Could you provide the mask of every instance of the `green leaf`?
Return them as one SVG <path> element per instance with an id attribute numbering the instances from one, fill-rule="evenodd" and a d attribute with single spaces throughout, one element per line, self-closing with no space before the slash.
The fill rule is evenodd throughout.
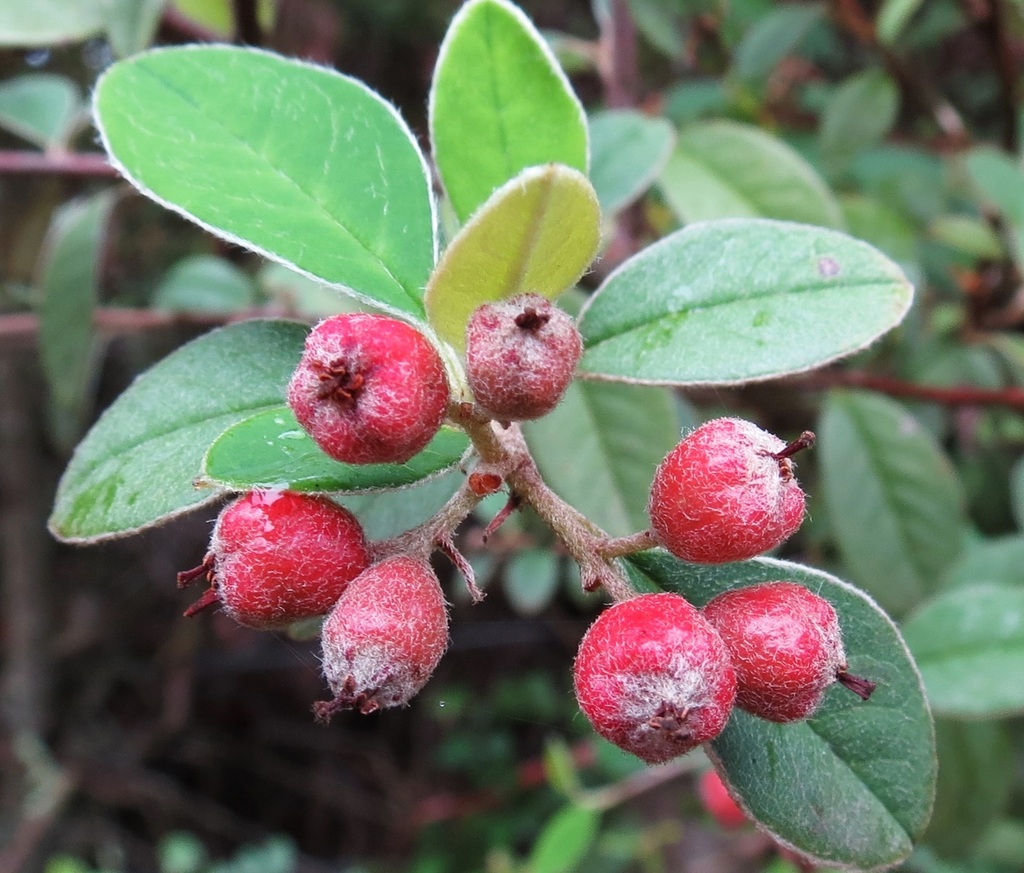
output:
<path id="1" fill-rule="evenodd" d="M 680 438 L 670 392 L 657 388 L 577 381 L 572 383 L 559 406 L 545 417 L 523 424 L 525 436 L 544 479 L 559 495 L 612 535 L 625 535 L 650 526 L 646 511 L 648 492 L 656 467 Z"/>
<path id="2" fill-rule="evenodd" d="M 876 24 L 876 30 L 879 41 L 884 45 L 894 46 L 902 33 L 913 16 L 922 4 L 924 0 L 885 0 L 877 15 Z"/>
<path id="3" fill-rule="evenodd" d="M 570 873 L 577 868 L 598 835 L 600 820 L 600 812 L 571 804 L 562 808 L 549 818 L 542 829 L 531 851 L 527 866 L 530 873 Z"/>
<path id="4" fill-rule="evenodd" d="M 818 453 L 825 502 L 844 564 L 854 580 L 891 612 L 903 613 L 936 588 L 938 578 L 961 551 L 966 528 L 962 492 L 953 467 L 932 438 L 900 404 L 879 395 L 833 391 L 826 402 L 818 429 Z"/>
<path id="5" fill-rule="evenodd" d="M 151 44 L 168 0 L 110 0 L 111 4 L 107 26 L 107 37 L 114 54 L 119 58 L 130 56 L 144 49 Z"/>
<path id="6" fill-rule="evenodd" d="M 340 494 L 338 500 L 358 517 L 368 539 L 383 539 L 399 535 L 428 520 L 439 510 L 465 480 L 465 474 L 457 469 L 437 476 L 421 480 L 415 484 L 398 490 Z"/>
<path id="7" fill-rule="evenodd" d="M 781 222 L 737 219 L 694 224 L 666 237 L 632 257 L 607 277 L 582 313 L 579 324 L 586 345 L 580 372 L 601 378 L 664 384 L 727 384 L 770 378 L 815 367 L 862 349 L 901 321 L 911 302 L 913 290 L 897 266 L 871 246 L 831 230 Z"/>
<path id="8" fill-rule="evenodd" d="M 304 319 L 317 319 L 345 312 L 372 311 L 373 307 L 358 301 L 346 294 L 280 264 L 267 262 L 257 272 L 256 281 L 261 291 L 270 301 L 281 306 L 285 311 L 294 313 Z"/>
<path id="9" fill-rule="evenodd" d="M 473 311 L 483 303 L 504 299 L 529 290 L 552 299 L 577 281 L 594 257 L 600 240 L 600 211 L 595 192 L 584 175 L 563 165 L 552 164 L 528 169 L 496 191 L 452 240 L 430 279 L 424 296 L 430 322 L 439 335 L 460 351 L 465 346 L 465 327 Z"/>
<path id="10" fill-rule="evenodd" d="M 766 581 L 788 579 L 813 589 L 833 605 L 839 618 L 851 672 L 879 683 L 866 703 L 837 683 L 828 689 L 823 704 L 809 721 L 780 725 L 735 710 L 724 732 L 709 747 L 744 806 L 770 834 L 823 863 L 862 869 L 880 869 L 905 859 L 929 820 L 936 776 L 933 728 L 919 674 L 894 624 L 869 598 L 855 588 L 824 572 L 769 558 L 727 565 L 689 565 L 659 550 L 634 555 L 629 562 L 659 587 L 683 594 L 699 607 L 722 591 Z"/>
<path id="11" fill-rule="evenodd" d="M 4 0 L 0 5 L 0 46 L 23 47 L 43 46 L 83 40 L 101 31 L 106 23 L 108 0 Z"/>
<path id="12" fill-rule="evenodd" d="M 234 0 L 173 0 L 175 6 L 178 11 L 204 28 L 212 31 L 224 39 L 230 39 L 235 28 L 235 13 Z M 275 17 L 275 0 L 256 0 L 256 12 L 259 23 L 265 29 L 270 29 L 273 25 Z"/>
<path id="13" fill-rule="evenodd" d="M 210 446 L 203 461 L 202 472 L 203 483 L 239 491 L 257 487 L 278 487 L 301 491 L 333 492 L 389 489 L 408 485 L 451 468 L 458 463 L 468 448 L 468 440 L 462 432 L 449 427 L 443 427 L 424 450 L 404 464 L 345 464 L 329 458 L 300 426 L 288 406 L 281 405 L 260 412 L 226 429 Z"/>
<path id="14" fill-rule="evenodd" d="M 845 224 L 850 235 L 874 246 L 894 260 L 915 284 L 921 279 L 922 271 L 919 261 L 918 248 L 919 231 L 901 212 L 876 199 L 855 194 L 843 195 L 840 201 Z"/>
<path id="15" fill-rule="evenodd" d="M 63 142 L 73 122 L 81 111 L 81 93 L 76 83 L 63 76 L 47 73 L 33 73 L 15 77 L 0 83 L 0 126 L 43 149 Z"/>
<path id="16" fill-rule="evenodd" d="M 855 156 L 880 142 L 888 134 L 895 122 L 899 107 L 899 93 L 894 83 L 882 70 L 873 68 L 850 77 L 841 84 L 827 104 L 821 120 L 819 143 L 822 161 L 831 174 L 839 174 L 847 169 Z"/>
<path id="17" fill-rule="evenodd" d="M 396 312 L 423 318 L 421 294 L 436 258 L 435 218 L 426 165 L 412 134 L 393 108 L 363 84 L 333 71 L 256 50 L 207 45 L 149 51 L 113 65 L 98 81 L 94 102 L 96 121 L 113 164 L 142 192 L 221 237 Z"/>
<path id="18" fill-rule="evenodd" d="M 525 549 L 514 554 L 509 561 L 506 570 L 503 590 L 510 605 L 516 613 L 527 616 L 536 615 L 542 611 L 551 603 L 558 591 L 558 558 L 551 549 Z"/>
<path id="19" fill-rule="evenodd" d="M 209 333 L 181 347 L 142 375 L 108 408 L 79 445 L 61 479 L 49 525 L 54 535 L 65 541 L 92 542 L 132 533 L 216 499 L 222 491 L 196 490 L 193 484 L 208 445 L 227 427 L 266 408 L 282 404 L 287 383 L 301 355 L 306 328 L 289 322 L 252 321 L 237 323 Z"/>
<path id="20" fill-rule="evenodd" d="M 1004 809 L 1013 780 L 1014 764 L 1014 751 L 1005 726 L 997 722 L 960 722 L 940 718 L 935 721 L 939 767 L 935 809 L 922 841 L 947 856 L 962 856 L 985 835 L 986 829 Z"/>
<path id="21" fill-rule="evenodd" d="M 79 436 L 92 399 L 92 385 L 96 375 L 97 337 L 93 322 L 93 313 L 98 297 L 100 259 L 115 194 L 109 189 L 93 197 L 69 202 L 56 213 L 47 236 L 41 263 L 40 354 L 50 393 L 51 420 L 58 444 L 70 450 Z"/>
<path id="22" fill-rule="evenodd" d="M 995 207 L 1007 219 L 1013 232 L 1017 260 L 1024 258 L 1024 173 L 1019 162 L 1008 155 L 990 146 L 979 146 L 970 150 L 964 159 L 964 165 L 969 177 L 982 196 L 983 201 Z"/>
<path id="23" fill-rule="evenodd" d="M 589 122 L 592 156 L 590 175 L 603 213 L 607 215 L 613 214 L 635 200 L 652 185 L 668 159 L 675 141 L 675 133 L 671 125 L 663 119 L 649 117 L 634 110 L 607 110 L 591 114 Z"/>
<path id="24" fill-rule="evenodd" d="M 1024 589 L 993 585 L 975 585 L 947 592 L 927 602 L 908 619 L 904 626 L 904 636 L 920 667 L 932 708 L 937 714 L 958 717 L 1000 717 L 1024 712 Z"/>
<path id="25" fill-rule="evenodd" d="M 784 142 L 754 127 L 729 121 L 696 122 L 680 131 L 675 150 L 661 174 L 660 184 L 670 208 L 685 223 L 724 218 L 761 217 L 795 221 L 831 227 L 842 227 L 842 217 L 835 197 L 816 171 L 796 152 Z"/>
<path id="26" fill-rule="evenodd" d="M 255 294 L 255 286 L 249 276 L 224 258 L 211 255 L 196 255 L 181 259 L 167 272 L 153 293 L 152 306 L 157 309 L 203 312 L 231 312 L 253 305 Z"/>
<path id="27" fill-rule="evenodd" d="M 430 96 L 430 130 L 435 162 L 457 217 L 464 222 L 494 191 L 528 167 L 557 162 L 586 173 L 588 162 L 587 126 L 584 112 L 568 81 L 543 38 L 519 8 L 505 0 L 469 0 L 454 17 L 440 49 Z"/>
<path id="28" fill-rule="evenodd" d="M 932 238 L 972 257 L 983 259 L 997 259 L 1003 256 L 1003 247 L 999 237 L 989 224 L 982 219 L 967 215 L 944 215 L 934 219 L 929 228 L 929 233 Z"/>
<path id="29" fill-rule="evenodd" d="M 805 4 L 787 4 L 764 14 L 750 30 L 739 45 L 735 53 L 733 71 L 739 79 L 749 84 L 763 82 L 782 58 L 794 51 L 813 26 L 823 19 L 824 7 L 819 3 Z"/>
<path id="30" fill-rule="evenodd" d="M 1019 585 L 1021 581 L 1021 568 L 1024 564 L 1024 536 L 1016 534 L 999 537 L 968 541 L 960 557 L 941 577 L 941 587 L 945 589 L 965 587 L 981 584 Z"/>

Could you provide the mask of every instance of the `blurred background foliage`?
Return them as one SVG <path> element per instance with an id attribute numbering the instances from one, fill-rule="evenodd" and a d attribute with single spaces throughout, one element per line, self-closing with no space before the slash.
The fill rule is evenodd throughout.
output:
<path id="1" fill-rule="evenodd" d="M 594 738 L 571 697 L 570 666 L 576 645 L 601 600 L 580 592 L 578 574 L 537 522 L 518 514 L 483 547 L 481 529 L 502 506 L 498 496 L 461 535 L 489 598 L 474 608 L 454 578 L 452 647 L 424 695 L 408 710 L 314 726 L 308 705 L 323 694 L 312 640 L 243 630 L 219 614 L 185 623 L 173 573 L 203 553 L 213 511 L 204 511 L 139 537 L 82 550 L 53 543 L 44 528 L 56 481 L 73 446 L 96 416 L 144 368 L 211 326 L 257 314 L 313 319 L 351 305 L 314 283 L 215 240 L 116 182 L 88 122 L 88 91 L 105 65 L 151 45 L 229 39 L 336 66 L 390 98 L 422 137 L 436 48 L 458 4 L 452 0 L 8 0 L 0 6 L 0 554 L 3 660 L 0 735 L 0 871 L 215 873 L 614 871 L 794 871 L 802 864 L 749 826 L 727 834 L 702 810 L 693 785 L 709 762 L 700 754 L 648 770 Z M 776 3 L 765 0 L 538 0 L 521 4 L 550 40 L 590 113 L 594 178 L 606 215 L 605 250 L 580 295 L 631 253 L 685 222 L 757 215 L 836 227 L 873 243 L 898 262 L 919 289 L 913 311 L 899 332 L 840 366 L 771 384 L 685 392 L 579 384 L 556 413 L 531 428 L 541 467 L 559 493 L 618 534 L 642 526 L 649 473 L 680 430 L 722 413 L 745 415 L 787 437 L 813 427 L 820 446 L 799 464 L 811 501 L 809 521 L 784 552 L 862 586 L 902 624 L 937 717 L 941 777 L 932 827 L 905 868 L 922 873 L 999 873 L 1024 869 L 1024 462 L 1024 170 L 1020 161 L 1024 6 L 1019 0 L 842 0 Z M 352 501 L 375 537 L 412 524 L 442 502 L 452 483 L 433 482 L 395 498 L 365 496 Z"/>

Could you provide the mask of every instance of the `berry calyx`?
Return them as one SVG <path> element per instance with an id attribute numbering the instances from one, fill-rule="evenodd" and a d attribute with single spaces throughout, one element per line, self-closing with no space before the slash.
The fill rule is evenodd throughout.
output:
<path id="1" fill-rule="evenodd" d="M 467 377 L 476 401 L 497 419 L 506 421 L 535 419 L 548 413 L 559 403 L 574 375 L 582 350 L 582 339 L 572 318 L 540 294 L 528 293 L 498 302 L 483 304 L 475 310 L 468 323 L 466 333 Z"/>
<path id="2" fill-rule="evenodd" d="M 449 402 L 449 389 L 442 359 L 425 336 L 409 324 L 387 316 L 358 313 L 337 315 L 320 322 L 307 337 L 302 358 L 289 383 L 287 397 L 296 418 L 323 451 L 336 460 L 353 464 L 404 462 L 424 448 L 440 427 Z"/>
<path id="3" fill-rule="evenodd" d="M 698 782 L 698 795 L 704 808 L 723 829 L 734 829 L 742 826 L 748 822 L 748 818 L 730 794 L 718 771 L 712 769 L 704 772 Z"/>
<path id="4" fill-rule="evenodd" d="M 243 625 L 259 628 L 274 628 L 327 613 L 353 579 L 369 565 L 369 555 L 361 525 L 349 511 L 323 496 L 280 490 L 252 490 L 223 509 L 212 532 L 209 549 L 202 565 L 178 574 L 179 587 L 184 587 L 205 575 L 211 586 L 184 614 L 189 617 L 216 603 Z"/>
<path id="5" fill-rule="evenodd" d="M 689 602 L 674 593 L 644 594 L 613 605 L 601 613 L 582 639 L 574 666 L 575 693 L 580 707 L 600 736 L 649 763 L 662 763 L 685 753 L 719 735 L 728 720 L 736 693 L 736 678 L 726 647 L 717 633 Z"/>
<path id="6" fill-rule="evenodd" d="M 701 612 L 718 632 L 729 650 L 737 677 L 736 705 L 748 712 L 774 722 L 784 723 L 807 718 L 817 709 L 828 686 L 838 680 L 867 700 L 874 688 L 873 682 L 847 674 L 847 663 L 837 615 L 828 601 L 799 584 L 787 580 L 754 585 L 725 592 L 710 600 Z"/>
<path id="7" fill-rule="evenodd" d="M 719 563 L 749 559 L 779 545 L 798 529 L 804 516 L 805 497 L 794 476 L 791 454 L 813 443 L 813 434 L 806 432 L 791 445 L 743 419 L 721 418 L 709 421 L 691 433 L 668 454 L 654 474 L 647 511 L 660 544 L 677 557 L 697 563 Z"/>
<path id="8" fill-rule="evenodd" d="M 326 618 L 321 631 L 322 670 L 335 698 L 313 705 L 317 719 L 326 722 L 338 711 L 356 709 L 365 714 L 384 708 L 405 705 L 426 683 L 446 649 L 448 620 L 443 594 L 438 579 L 428 564 L 407 556 L 395 556 L 374 564 L 353 580 Z"/>

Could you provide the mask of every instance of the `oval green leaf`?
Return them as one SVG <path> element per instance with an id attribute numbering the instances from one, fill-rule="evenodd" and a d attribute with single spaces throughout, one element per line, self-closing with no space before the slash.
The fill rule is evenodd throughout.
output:
<path id="1" fill-rule="evenodd" d="M 151 303 L 154 309 L 200 312 L 232 312 L 253 305 L 256 292 L 255 284 L 246 273 L 224 258 L 212 255 L 195 255 L 181 259 L 166 273 L 154 291 Z"/>
<path id="2" fill-rule="evenodd" d="M 765 13 L 759 17 L 738 46 L 735 53 L 733 73 L 750 86 L 760 82 L 767 84 L 767 76 L 781 60 L 796 49 L 811 29 L 825 16 L 825 5 L 820 3 L 804 4 L 786 4 L 774 9 L 766 8 Z"/>
<path id="3" fill-rule="evenodd" d="M 903 628 L 906 641 L 918 662 L 932 708 L 937 714 L 958 717 L 1000 717 L 1024 713 L 1024 589 L 992 585 L 976 585 L 945 593 L 926 603 L 910 617 Z"/>
<path id="4" fill-rule="evenodd" d="M 525 549 L 514 554 L 506 565 L 503 591 L 513 611 L 520 615 L 530 616 L 537 615 L 549 605 L 558 592 L 558 558 L 551 549 Z"/>
<path id="5" fill-rule="evenodd" d="M 760 217 L 794 221 L 836 228 L 842 227 L 842 216 L 834 195 L 814 169 L 786 143 L 755 127 L 728 121 L 713 121 L 694 124 L 680 131 L 675 148 L 660 176 L 660 186 L 671 209 L 685 223 L 725 218 Z"/>
<path id="6" fill-rule="evenodd" d="M 901 321 L 912 301 L 912 288 L 897 265 L 868 244 L 827 229 L 767 220 L 734 219 L 696 224 L 669 235 L 624 263 L 605 280 L 581 315 L 579 324 L 586 345 L 580 372 L 598 378 L 665 384 L 729 384 L 769 378 L 817 367 L 863 348 Z"/>
<path id="7" fill-rule="evenodd" d="M 634 110 L 605 110 L 591 115 L 589 121 L 592 155 L 590 174 L 603 214 L 610 215 L 627 206 L 651 186 L 669 158 L 675 141 L 675 131 L 665 119 L 649 117 Z"/>
<path id="8" fill-rule="evenodd" d="M 947 857 L 963 857 L 984 835 L 987 829 L 1004 810 L 1014 781 L 1015 759 L 1014 747 L 1005 723 L 995 722 L 967 722 L 940 718 L 935 721 L 939 769 L 935 809 L 922 842 Z"/>
<path id="9" fill-rule="evenodd" d="M 41 261 L 40 285 L 42 293 L 39 334 L 40 356 L 48 386 L 52 426 L 57 443 L 68 452 L 84 429 L 86 415 L 93 401 L 92 389 L 98 366 L 98 342 L 93 316 L 99 293 L 100 260 L 107 237 L 107 226 L 116 195 L 111 188 L 90 197 L 68 202 L 56 212 L 48 232 Z"/>
<path id="10" fill-rule="evenodd" d="M 928 822 L 935 790 L 936 764 L 933 726 L 919 673 L 895 625 L 867 595 L 829 574 L 793 563 L 767 558 L 727 565 L 692 565 L 659 551 L 638 554 L 629 560 L 656 587 L 681 593 L 699 607 L 722 591 L 771 580 L 791 580 L 816 591 L 833 605 L 839 617 L 851 672 L 879 683 L 872 697 L 866 702 L 836 683 L 829 688 L 821 708 L 808 721 L 779 725 L 735 710 L 725 730 L 709 748 L 742 805 L 777 839 L 824 864 L 870 870 L 892 866 L 908 856 Z"/>
<path id="11" fill-rule="evenodd" d="M 463 222 L 501 186 L 528 167 L 548 163 L 561 163 L 586 173 L 588 165 L 587 127 L 583 109 L 547 43 L 519 8 L 504 0 L 469 0 L 453 19 L 440 49 L 430 96 L 429 119 L 434 158 L 456 216 Z"/>
<path id="12" fill-rule="evenodd" d="M 937 587 L 937 580 L 959 554 L 966 530 L 962 492 L 952 466 L 933 439 L 899 403 L 880 396 L 850 392 L 833 392 L 826 402 L 817 432 L 824 498 L 839 549 L 850 576 L 891 612 L 903 613 Z"/>
<path id="13" fill-rule="evenodd" d="M 598 811 L 571 804 L 557 811 L 545 824 L 532 848 L 526 868 L 533 873 L 570 873 L 576 869 L 598 835 L 601 815 Z"/>
<path id="14" fill-rule="evenodd" d="M 106 23 L 109 9 L 109 0 L 5 0 L 0 5 L 0 46 L 14 46 L 37 47 L 82 40 L 101 31 Z"/>
<path id="15" fill-rule="evenodd" d="M 650 526 L 646 510 L 649 489 L 656 467 L 680 438 L 670 393 L 660 388 L 577 381 L 571 384 L 559 406 L 547 416 L 523 424 L 525 436 L 544 479 L 559 495 L 612 535 L 625 535 Z"/>
<path id="16" fill-rule="evenodd" d="M 895 84 L 882 69 L 874 68 L 854 75 L 845 80 L 831 97 L 822 116 L 819 137 L 821 161 L 831 174 L 837 174 L 846 170 L 857 155 L 878 144 L 888 134 L 895 122 L 899 108 L 899 93 Z"/>
<path id="17" fill-rule="evenodd" d="M 63 142 L 73 122 L 82 110 L 80 90 L 75 82 L 64 76 L 47 73 L 34 73 L 15 77 L 0 83 L 0 126 L 44 149 Z"/>
<path id="18" fill-rule="evenodd" d="M 363 84 L 336 72 L 260 51 L 222 46 L 194 46 L 150 51 L 113 65 L 99 80 L 94 97 L 95 118 L 112 163 L 142 192 L 219 236 L 388 309 L 423 318 L 421 294 L 436 258 L 435 214 L 426 165 L 413 136 L 394 108 Z"/>
<path id="19" fill-rule="evenodd" d="M 443 255 L 426 288 L 425 302 L 430 322 L 439 335 L 460 351 L 465 346 L 465 327 L 473 311 L 482 303 L 500 300 L 529 290 L 552 299 L 576 282 L 595 256 L 600 240 L 600 211 L 596 194 L 584 175 L 564 165 L 551 164 L 527 169 L 495 192 L 453 239 Z"/>
<path id="20" fill-rule="evenodd" d="M 133 533 L 217 498 L 222 491 L 197 490 L 194 485 L 207 447 L 224 429 L 266 408 L 282 404 L 287 383 L 301 355 L 306 329 L 299 324 L 270 321 L 241 322 L 209 333 L 181 347 L 138 378 L 109 407 L 78 446 L 60 482 L 49 526 L 54 535 L 65 541 L 92 542 Z"/>
<path id="21" fill-rule="evenodd" d="M 406 486 L 449 469 L 457 464 L 468 448 L 468 439 L 461 431 L 443 426 L 425 449 L 404 464 L 345 464 L 329 458 L 300 426 L 289 408 L 282 405 L 258 413 L 228 428 L 210 445 L 202 464 L 202 483 L 234 490 L 244 490 L 255 487 L 277 487 L 300 491 L 329 492 L 380 490 Z"/>

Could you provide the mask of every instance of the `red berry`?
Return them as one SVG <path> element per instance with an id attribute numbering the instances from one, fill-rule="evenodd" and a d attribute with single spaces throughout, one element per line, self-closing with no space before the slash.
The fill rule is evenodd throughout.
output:
<path id="1" fill-rule="evenodd" d="M 698 783 L 698 793 L 703 806 L 722 828 L 729 829 L 737 828 L 747 823 L 747 817 L 729 792 L 717 770 L 707 770 L 702 774 Z"/>
<path id="2" fill-rule="evenodd" d="M 307 338 L 304 353 L 288 387 L 288 402 L 300 424 L 326 454 L 337 460 L 354 464 L 404 462 L 423 449 L 436 433 L 447 411 L 449 392 L 444 366 L 437 352 L 424 335 L 410 325 L 386 316 L 357 313 L 333 316 L 318 324 Z"/>
<path id="3" fill-rule="evenodd" d="M 759 584 L 722 593 L 711 600 L 703 609 L 703 614 L 719 633 L 730 652 L 737 676 L 737 706 L 764 719 L 784 723 L 807 718 L 817 709 L 828 686 L 839 678 L 844 684 L 863 683 L 869 695 L 874 685 L 846 674 L 846 660 L 839 623 L 834 609 L 826 600 L 797 583 L 780 581 Z"/>
<path id="4" fill-rule="evenodd" d="M 279 627 L 328 612 L 352 579 L 370 564 L 362 527 L 349 511 L 324 497 L 280 490 L 252 490 L 223 509 L 217 521 L 203 565 L 178 575 L 181 587 L 204 575 L 211 581 L 211 588 L 184 614 L 188 616 L 219 602 L 224 611 L 246 626 L 261 628 Z"/>
<path id="5" fill-rule="evenodd" d="M 660 464 L 654 476 L 648 506 L 653 529 L 662 545 L 675 556 L 698 563 L 718 563 L 742 560 L 756 556 L 780 544 L 798 529 L 804 516 L 805 496 L 794 477 L 790 454 L 814 441 L 809 432 L 790 445 L 746 421 L 733 418 L 719 418 L 703 424 L 675 447 Z"/>
<path id="6" fill-rule="evenodd" d="M 528 293 L 506 300 L 482 305 L 474 312 L 467 325 L 466 340 L 467 376 L 476 401 L 500 420 L 528 420 L 540 417 L 551 411 L 561 399 L 572 379 L 582 351 L 582 340 L 572 318 L 541 295 Z"/>
<path id="7" fill-rule="evenodd" d="M 327 721 L 337 711 L 354 708 L 365 714 L 383 708 L 404 705 L 425 685 L 447 647 L 447 613 L 440 583 L 428 564 L 406 556 L 395 556 L 373 565 L 353 581 L 326 618 L 321 633 L 324 675 L 334 695 L 334 700 L 317 703 L 313 709 L 320 720 Z"/>
<path id="8" fill-rule="evenodd" d="M 616 604 L 603 611 L 584 636 L 574 666 L 575 691 L 580 707 L 600 735 L 649 763 L 661 763 L 685 753 L 720 734 L 728 720 L 736 692 L 735 674 L 722 639 L 689 602 L 675 593 L 644 594 Z"/>

